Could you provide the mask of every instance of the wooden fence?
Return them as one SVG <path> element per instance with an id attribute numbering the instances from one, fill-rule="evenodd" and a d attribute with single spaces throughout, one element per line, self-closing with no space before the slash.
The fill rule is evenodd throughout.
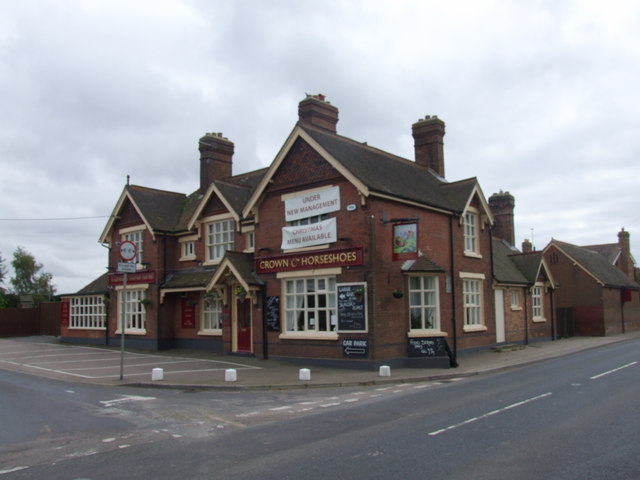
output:
<path id="1" fill-rule="evenodd" d="M 8 337 L 31 336 L 43 335 L 60 336 L 60 327 L 61 311 L 59 302 L 46 302 L 32 308 L 10 308 L 0 309 L 0 337 Z"/>

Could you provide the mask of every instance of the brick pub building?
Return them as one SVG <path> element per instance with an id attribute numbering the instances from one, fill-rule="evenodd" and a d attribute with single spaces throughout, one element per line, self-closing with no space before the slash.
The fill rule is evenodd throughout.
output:
<path id="1" fill-rule="evenodd" d="M 440 118 L 427 116 L 412 125 L 416 159 L 407 160 L 337 134 L 338 109 L 318 94 L 300 101 L 298 121 L 268 168 L 232 175 L 234 144 L 221 134 L 208 134 L 200 139 L 200 187 L 191 195 L 126 185 L 99 240 L 109 247 L 109 272 L 66 300 L 62 337 L 69 342 L 118 344 L 123 315 L 128 346 L 151 349 L 192 348 L 227 354 L 244 354 L 338 366 L 374 368 L 380 364 L 447 367 L 457 351 L 487 347 L 501 341 L 523 341 L 533 325 L 536 338 L 553 338 L 551 296 L 552 281 L 539 256 L 525 265 L 528 277 L 511 256 L 520 252 L 501 249 L 500 278 L 496 277 L 491 228 L 495 225 L 500 237 L 513 236 L 512 212 L 503 212 L 497 223 L 476 177 L 453 182 L 446 181 L 443 148 L 445 125 Z M 125 296 L 121 274 L 114 273 L 119 260 L 117 245 L 126 240 L 137 244 L 136 273 L 129 273 Z M 536 305 L 548 314 L 534 319 L 532 304 L 523 300 L 536 287 Z M 504 292 L 519 291 L 518 295 L 503 292 L 498 303 L 494 291 L 497 282 Z M 507 302 L 523 295 L 519 309 Z M 495 315 L 506 306 L 508 315 Z"/>

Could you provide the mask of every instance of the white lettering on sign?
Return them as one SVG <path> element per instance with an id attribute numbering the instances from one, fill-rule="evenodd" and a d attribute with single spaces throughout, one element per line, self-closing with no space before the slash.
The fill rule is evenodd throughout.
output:
<path id="1" fill-rule="evenodd" d="M 284 250 L 324 244 L 337 241 L 337 223 L 335 217 L 330 219 L 309 225 L 289 227 L 283 227 L 282 232 L 282 241 L 281 248 Z"/>
<path id="2" fill-rule="evenodd" d="M 285 215 L 286 221 L 291 221 L 332 212 L 340 210 L 340 193 L 338 186 L 323 189 L 310 194 L 305 194 L 285 199 Z"/>

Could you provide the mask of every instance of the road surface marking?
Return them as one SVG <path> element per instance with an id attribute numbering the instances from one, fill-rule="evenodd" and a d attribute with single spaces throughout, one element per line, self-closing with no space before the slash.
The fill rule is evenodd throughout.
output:
<path id="1" fill-rule="evenodd" d="M 639 362 L 636 361 L 629 363 L 620 367 L 610 370 L 594 376 L 590 377 L 591 380 L 594 380 L 604 376 L 618 371 L 623 369 L 634 365 L 638 363 Z"/>
<path id="2" fill-rule="evenodd" d="M 433 436 L 452 430 L 457 428 L 474 422 L 479 420 L 487 418 L 493 415 L 499 414 L 511 409 L 522 406 L 529 403 L 546 397 L 552 395 L 551 391 L 547 393 L 530 398 L 484 414 L 477 417 L 473 417 L 456 424 L 437 430 L 428 433 L 428 435 Z"/>
<path id="3" fill-rule="evenodd" d="M 106 407 L 110 407 L 114 405 L 127 402 L 144 401 L 155 400 L 157 397 L 150 397 L 131 395 L 122 395 L 121 398 L 105 401 L 100 401 L 101 404 Z"/>

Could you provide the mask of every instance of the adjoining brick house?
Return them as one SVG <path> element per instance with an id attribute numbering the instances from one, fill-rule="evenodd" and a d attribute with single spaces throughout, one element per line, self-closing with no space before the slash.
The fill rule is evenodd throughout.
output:
<path id="1" fill-rule="evenodd" d="M 514 212 L 515 200 L 510 193 L 501 191 L 489 197 L 489 204 L 495 219 L 492 229 L 493 239 L 492 248 L 496 333 L 496 343 L 506 342 L 527 343 L 536 340 L 555 339 L 555 317 L 553 295 L 556 286 L 554 280 L 541 252 L 533 252 L 531 242 L 524 240 L 521 253 L 514 247 L 515 237 Z"/>
<path id="2" fill-rule="evenodd" d="M 635 280 L 635 270 L 629 247 L 629 233 L 623 230 L 618 234 L 619 240 L 618 244 L 597 245 L 582 247 L 553 239 L 545 248 L 543 252 L 548 265 L 559 285 L 555 299 L 558 315 L 558 333 L 562 336 L 603 336 L 640 330 L 640 286 Z"/>
<path id="3" fill-rule="evenodd" d="M 137 272 L 128 275 L 125 303 L 125 331 L 128 345 L 143 348 L 201 348 L 220 353 L 245 354 L 367 368 L 381 364 L 448 366 L 448 351 L 482 348 L 496 343 L 494 284 L 491 255 L 493 215 L 476 177 L 450 183 L 445 180 L 443 146 L 445 123 L 434 115 L 412 124 L 416 161 L 404 159 L 337 134 L 338 109 L 320 95 L 307 97 L 299 103 L 299 118 L 270 167 L 239 175 L 232 174 L 234 144 L 220 134 L 208 134 L 200 139 L 200 188 L 190 195 L 126 185 L 99 240 L 109 246 L 109 267 L 113 273 L 119 260 L 117 244 L 127 239 L 138 246 Z M 119 341 L 123 299 L 122 275 L 109 274 L 110 306 L 103 331 L 88 329 L 72 319 L 62 330 L 63 339 L 80 342 Z M 547 279 L 543 268 L 540 279 Z"/>

